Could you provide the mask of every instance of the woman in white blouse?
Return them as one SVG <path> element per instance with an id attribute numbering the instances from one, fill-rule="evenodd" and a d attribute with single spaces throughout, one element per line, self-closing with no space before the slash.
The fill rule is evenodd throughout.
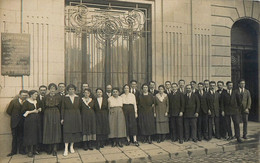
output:
<path id="1" fill-rule="evenodd" d="M 111 138 L 113 140 L 112 147 L 119 146 L 119 147 L 123 147 L 122 142 L 122 138 L 125 138 L 126 136 L 126 128 L 125 119 L 122 108 L 123 106 L 123 102 L 122 97 L 119 96 L 119 88 L 113 88 L 112 91 L 112 96 L 108 99 L 109 117 L 109 123 L 110 131 L 109 138 Z"/>
<path id="2" fill-rule="evenodd" d="M 127 143 L 126 145 L 130 145 L 130 136 L 133 136 L 134 145 L 139 146 L 139 144 L 137 141 L 137 136 L 136 138 L 137 132 L 137 124 L 136 119 L 138 115 L 137 112 L 137 108 L 135 95 L 129 92 L 130 86 L 127 84 L 123 86 L 123 91 L 125 92 L 121 95 L 123 102 L 123 110 L 125 118 L 126 124 Z"/>

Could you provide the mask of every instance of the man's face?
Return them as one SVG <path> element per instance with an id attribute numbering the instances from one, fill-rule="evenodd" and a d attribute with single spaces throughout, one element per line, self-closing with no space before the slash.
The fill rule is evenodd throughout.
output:
<path id="1" fill-rule="evenodd" d="M 204 82 L 205 88 L 209 88 L 209 81 L 206 81 Z"/>
<path id="2" fill-rule="evenodd" d="M 189 83 L 191 84 L 191 88 L 194 89 L 196 85 L 194 82 Z"/>
<path id="3" fill-rule="evenodd" d="M 229 83 L 227 86 L 227 89 L 231 90 L 233 87 L 233 83 Z"/>
<path id="4" fill-rule="evenodd" d="M 191 86 L 190 85 L 186 87 L 186 92 L 189 93 L 191 92 Z"/>
<path id="5" fill-rule="evenodd" d="M 89 86 L 86 82 L 85 84 L 82 84 L 82 89 L 84 92 L 84 90 L 89 88 Z"/>
<path id="6" fill-rule="evenodd" d="M 151 82 L 149 86 L 151 90 L 152 89 L 155 89 L 155 83 Z"/>
<path id="7" fill-rule="evenodd" d="M 243 88 L 245 88 L 245 81 L 241 81 L 240 83 L 240 87 Z"/>
<path id="8" fill-rule="evenodd" d="M 203 90 L 204 86 L 201 84 L 199 84 L 198 87 L 199 90 Z"/>
<path id="9" fill-rule="evenodd" d="M 184 81 L 180 81 L 179 84 L 180 88 L 184 88 L 185 84 L 185 82 Z"/>
<path id="10" fill-rule="evenodd" d="M 144 85 L 143 88 L 143 92 L 146 93 L 148 92 L 148 86 Z"/>
<path id="11" fill-rule="evenodd" d="M 216 85 L 213 83 L 211 83 L 210 86 L 210 90 L 215 90 Z"/>
<path id="12" fill-rule="evenodd" d="M 59 92 L 65 92 L 65 85 L 63 84 L 61 84 L 57 87 L 59 88 Z"/>
<path id="13" fill-rule="evenodd" d="M 27 99 L 29 95 L 27 94 L 29 93 L 21 93 L 19 96 L 22 101 L 23 99 L 23 101 Z"/>
<path id="14" fill-rule="evenodd" d="M 171 87 L 171 83 L 167 82 L 165 84 L 166 89 L 170 89 Z"/>
<path id="15" fill-rule="evenodd" d="M 111 93 L 112 91 L 112 86 L 111 85 L 107 85 L 106 90 L 107 93 Z"/>
<path id="16" fill-rule="evenodd" d="M 223 88 L 223 84 L 222 83 L 218 83 L 217 85 L 219 90 L 222 90 Z"/>
<path id="17" fill-rule="evenodd" d="M 174 92 L 177 91 L 178 87 L 176 84 L 172 84 L 172 89 Z"/>
<path id="18" fill-rule="evenodd" d="M 39 90 L 41 96 L 45 96 L 47 91 L 47 89 L 45 87 L 41 87 Z"/>
<path id="19" fill-rule="evenodd" d="M 132 82 L 131 85 L 132 88 L 136 89 L 137 85 L 137 83 L 136 82 Z"/>

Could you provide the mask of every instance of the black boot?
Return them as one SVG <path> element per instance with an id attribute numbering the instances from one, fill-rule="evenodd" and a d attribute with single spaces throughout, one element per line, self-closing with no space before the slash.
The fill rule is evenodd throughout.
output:
<path id="1" fill-rule="evenodd" d="M 118 145 L 121 149 L 123 147 L 122 142 L 122 141 L 119 137 L 118 140 Z"/>
<path id="2" fill-rule="evenodd" d="M 157 143 L 160 143 L 161 141 L 161 136 L 162 135 L 158 134 L 157 139 Z"/>
<path id="3" fill-rule="evenodd" d="M 53 146 L 53 150 L 52 154 L 53 156 L 57 156 L 57 144 L 54 144 Z"/>
<path id="4" fill-rule="evenodd" d="M 118 146 L 117 145 L 116 139 L 113 139 L 112 142 L 112 147 Z"/>
<path id="5" fill-rule="evenodd" d="M 151 136 L 148 136 L 148 143 L 151 144 L 152 144 Z"/>
<path id="6" fill-rule="evenodd" d="M 88 150 L 87 142 L 84 142 L 83 147 L 83 148 L 85 151 Z"/>
<path id="7" fill-rule="evenodd" d="M 90 140 L 88 143 L 88 148 L 89 150 L 93 150 L 92 143 Z"/>
<path id="8" fill-rule="evenodd" d="M 96 149 L 99 150 L 100 148 L 100 141 L 97 141 L 96 144 Z"/>

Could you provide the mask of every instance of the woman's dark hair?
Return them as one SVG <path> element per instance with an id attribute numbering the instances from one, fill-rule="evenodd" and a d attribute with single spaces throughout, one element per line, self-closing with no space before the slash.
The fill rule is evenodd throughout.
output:
<path id="1" fill-rule="evenodd" d="M 103 93 L 103 89 L 101 88 L 97 88 L 96 90 L 96 94 L 98 90 L 101 90 Z"/>
<path id="2" fill-rule="evenodd" d="M 73 84 L 69 84 L 66 89 L 68 92 L 70 88 L 73 88 L 76 92 L 76 86 Z"/>
<path id="3" fill-rule="evenodd" d="M 130 87 L 129 84 L 125 84 L 123 87 L 123 92 L 126 86 L 128 86 L 130 90 Z"/>
<path id="4" fill-rule="evenodd" d="M 144 86 L 147 86 L 149 89 L 149 85 L 146 83 L 144 83 L 141 88 L 143 89 Z"/>
<path id="5" fill-rule="evenodd" d="M 43 85 L 42 84 L 39 88 L 40 91 L 41 88 L 45 88 L 47 91 L 47 86 Z"/>
<path id="6" fill-rule="evenodd" d="M 164 85 L 160 85 L 159 84 L 158 89 L 161 88 L 163 88 L 165 91 L 165 86 Z"/>
<path id="7" fill-rule="evenodd" d="M 118 87 L 114 87 L 113 89 L 112 87 L 112 93 L 115 89 L 116 90 L 120 93 L 120 91 Z"/>
<path id="8" fill-rule="evenodd" d="M 49 89 L 50 91 L 51 87 L 55 87 L 56 91 L 57 89 L 57 85 L 53 83 L 50 83 L 48 86 L 48 91 Z"/>
<path id="9" fill-rule="evenodd" d="M 29 94 L 29 98 L 30 97 L 35 93 L 39 91 L 34 90 L 30 90 L 28 94 Z"/>
<path id="10" fill-rule="evenodd" d="M 83 90 L 83 94 L 86 90 L 87 91 L 91 94 L 92 93 L 91 89 L 87 88 Z"/>

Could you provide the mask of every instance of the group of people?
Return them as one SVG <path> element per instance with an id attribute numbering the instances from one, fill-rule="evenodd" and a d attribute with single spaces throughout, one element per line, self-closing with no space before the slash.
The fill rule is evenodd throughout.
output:
<path id="1" fill-rule="evenodd" d="M 185 80 L 179 80 L 178 83 L 167 81 L 156 90 L 154 81 L 142 85 L 140 90 L 137 89 L 137 80 L 132 80 L 129 84 L 125 84 L 121 90 L 118 88 L 107 84 L 105 91 L 98 87 L 93 93 L 86 82 L 82 84 L 81 93 L 76 94 L 76 86 L 72 84 L 66 85 L 63 83 L 56 84 L 52 83 L 47 86 L 43 85 L 39 87 L 39 90 L 21 90 L 18 97 L 12 100 L 9 105 L 6 112 L 11 116 L 12 144 L 12 150 L 8 157 L 16 154 L 18 149 L 20 154 L 27 154 L 30 158 L 44 149 L 48 154 L 57 155 L 57 148 L 60 143 L 64 143 L 65 148 L 63 155 L 66 156 L 70 153 L 74 153 L 74 143 L 80 144 L 84 150 L 90 150 L 102 148 L 110 142 L 113 147 L 133 144 L 139 146 L 138 140 L 151 144 L 154 139 L 159 143 L 165 140 L 167 136 L 173 141 L 179 141 L 180 144 L 190 140 L 196 142 L 204 139 L 208 141 L 214 136 L 218 139 L 223 138 L 229 140 L 233 139 L 231 123 L 231 118 L 234 124 L 235 137 L 239 143 L 241 143 L 239 123 L 242 116 L 243 124 L 243 138 L 247 140 L 247 124 L 249 111 L 251 104 L 250 92 L 245 87 L 245 80 L 240 80 L 238 84 L 240 89 L 234 90 L 232 81 L 227 81 L 225 90 L 223 80 L 218 82 L 206 80 L 197 84 L 194 80 L 185 86 Z"/>

